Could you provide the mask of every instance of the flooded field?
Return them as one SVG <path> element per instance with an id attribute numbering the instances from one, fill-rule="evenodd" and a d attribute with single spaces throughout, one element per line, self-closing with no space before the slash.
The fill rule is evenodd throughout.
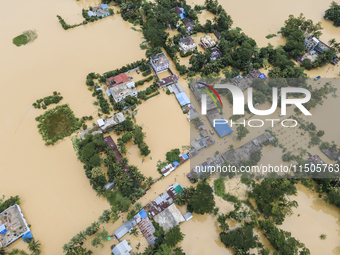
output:
<path id="1" fill-rule="evenodd" d="M 10 12 L 3 12 L 2 17 L 6 22 L 1 23 L 0 68 L 3 90 L 0 102 L 0 114 L 3 134 L 0 139 L 0 179 L 3 180 L 0 193 L 9 196 L 20 195 L 22 209 L 35 237 L 41 242 L 42 255 L 62 254 L 62 245 L 77 233 L 91 224 L 110 205 L 93 191 L 84 173 L 83 166 L 77 159 L 69 137 L 47 148 L 38 132 L 36 118 L 43 110 L 33 108 L 31 103 L 58 90 L 64 98 L 59 104 L 68 103 L 77 117 L 93 115 L 95 120 L 97 113 L 91 94 L 85 86 L 85 77 L 90 72 L 102 73 L 122 66 L 145 57 L 145 52 L 138 47 L 143 40 L 141 34 L 132 30 L 130 24 L 117 15 L 65 31 L 55 16 L 60 15 L 69 25 L 83 21 L 81 9 L 100 4 L 100 0 L 65 1 L 5 1 L 3 9 L 16 9 L 16 17 Z M 155 167 L 158 160 L 164 160 L 166 151 L 190 144 L 189 124 L 174 95 L 167 95 L 161 90 L 161 94 L 143 103 L 138 109 L 136 120 L 146 133 L 146 143 L 150 146 L 151 154 L 146 158 L 140 157 L 138 148 L 129 141 L 127 145 L 129 162 L 138 166 L 143 174 L 156 178 L 160 176 Z M 261 3 L 248 1 L 241 8 L 239 2 L 227 0 L 221 3 L 234 21 L 233 27 L 241 27 L 245 33 L 255 39 L 260 48 L 269 42 L 275 45 L 284 44 L 282 37 L 275 37 L 269 40 L 264 36 L 278 31 L 289 14 L 298 15 L 301 11 L 315 22 L 321 21 L 324 28 L 321 39 L 326 42 L 333 37 L 340 41 L 340 30 L 321 18 L 331 1 L 323 2 L 321 6 L 319 1 L 288 1 L 275 2 L 267 0 Z M 286 220 L 282 227 L 304 243 L 310 249 L 312 254 L 340 254 L 339 239 L 339 210 L 325 203 L 314 193 L 300 186 L 297 200 L 299 204 L 293 215 Z M 192 220 L 181 225 L 181 230 L 187 235 L 181 245 L 187 254 L 233 254 L 218 240 L 219 231 L 215 217 L 194 215 Z M 317 128 L 326 132 L 323 139 L 340 143 L 340 136 L 336 135 L 340 121 L 338 117 L 329 125 L 326 113 L 339 108 L 339 100 L 330 97 L 322 105 L 312 110 Z M 186 162 L 171 175 L 153 185 L 146 195 L 139 200 L 143 205 L 154 199 L 170 185 L 177 182 L 186 187 L 192 185 L 184 175 L 189 172 L 190 163 Z M 215 135 L 216 143 L 202 152 L 204 157 L 213 156 L 216 151 L 225 152 L 231 143 L 236 148 L 253 139 L 264 132 L 265 127 L 251 130 L 241 142 L 236 140 L 235 132 L 223 140 Z M 36 29 L 39 37 L 33 43 L 19 48 L 12 44 L 12 39 L 27 29 Z M 340 67 L 327 66 L 308 72 L 308 76 L 338 77 Z M 265 147 L 263 151 L 262 161 L 279 163 L 282 155 L 276 157 L 280 149 Z M 103 224 L 104 228 L 111 234 L 126 220 L 126 213 L 114 224 Z M 94 254 L 106 254 L 114 241 L 106 242 L 104 249 L 91 247 L 88 239 L 84 246 L 93 249 Z M 128 237 L 133 248 L 140 242 L 143 251 L 147 243 L 144 237 Z M 216 202 L 224 213 L 233 209 L 230 204 L 216 197 Z M 20 240 L 9 247 L 22 249 L 28 246 Z M 179 81 L 186 93 L 190 94 L 186 81 L 181 77 Z M 213 15 L 204 11 L 199 17 L 201 22 Z M 231 108 L 225 108 L 224 115 L 227 119 L 232 115 Z M 196 109 L 201 110 L 196 99 L 190 98 Z M 141 75 L 132 72 L 135 81 L 142 79 Z M 327 240 L 319 240 L 319 234 L 327 234 Z M 208 120 L 203 118 L 207 129 L 212 128 Z M 146 88 L 152 82 L 139 86 L 138 90 Z M 171 69 L 178 76 L 177 70 L 171 61 Z M 203 0 L 196 0 L 195 4 L 203 4 Z M 317 6 L 320 8 L 306 8 L 306 6 Z M 194 38 L 197 45 L 200 36 Z M 188 58 L 180 62 L 187 64 Z M 224 96 L 223 103 L 229 105 Z M 124 36 L 117 41 L 117 35 Z"/>
<path id="2" fill-rule="evenodd" d="M 298 202 L 298 207 L 293 209 L 293 215 L 285 219 L 282 226 L 278 227 L 284 230 L 291 232 L 292 236 L 304 243 L 310 250 L 312 254 L 340 254 L 340 242 L 339 244 L 340 236 L 340 214 L 339 209 L 334 206 L 328 204 L 318 197 L 318 194 L 299 184 L 297 185 L 298 191 L 297 196 L 290 197 Z M 327 237 L 324 241 L 319 238 L 321 234 L 326 234 Z"/>
<path id="3" fill-rule="evenodd" d="M 103 210 L 110 207 L 103 198 L 99 198 L 92 189 L 84 173 L 83 166 L 77 159 L 69 137 L 53 146 L 46 147 L 38 131 L 35 118 L 44 112 L 40 109 L 34 109 L 32 104 L 35 100 L 52 94 L 53 91 L 59 91 L 64 98 L 60 103 L 68 103 L 77 117 L 93 115 L 96 119 L 96 108 L 92 105 L 93 99 L 85 84 L 85 76 L 92 71 L 100 73 L 120 67 L 145 56 L 138 46 L 143 41 L 138 33 L 130 29 L 130 24 L 123 21 L 119 14 L 115 16 L 69 30 L 63 30 L 55 15 L 60 15 L 70 23 L 82 21 L 81 10 L 96 1 L 41 1 L 35 0 L 31 2 L 22 1 L 5 3 L 5 9 L 15 9 L 20 19 L 14 19 L 10 13 L 3 13 L 3 18 L 12 24 L 9 26 L 1 25 L 2 37 L 0 52 L 1 58 L 0 65 L 3 92 L 0 103 L 3 135 L 0 139 L 0 179 L 4 180 L 0 192 L 8 197 L 12 195 L 19 195 L 21 199 L 21 206 L 26 218 L 31 225 L 34 236 L 41 242 L 42 254 L 62 254 L 62 244 L 69 242 L 70 238 L 96 220 Z M 19 48 L 12 44 L 12 39 L 26 29 L 37 29 L 38 39 L 33 43 Z M 10 247 L 19 248 L 27 246 L 20 240 Z M 115 40 L 117 33 L 124 34 L 126 40 Z"/>

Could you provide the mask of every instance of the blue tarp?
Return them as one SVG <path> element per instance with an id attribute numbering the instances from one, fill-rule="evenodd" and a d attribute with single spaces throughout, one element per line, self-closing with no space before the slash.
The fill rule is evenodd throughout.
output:
<path id="1" fill-rule="evenodd" d="M 102 9 L 107 9 L 108 7 L 108 5 L 106 4 L 104 4 L 100 6 Z"/>
<path id="2" fill-rule="evenodd" d="M 147 217 L 147 214 L 144 209 L 143 210 L 139 212 L 139 214 L 141 217 L 143 219 Z"/>
<path id="3" fill-rule="evenodd" d="M 25 243 L 28 239 L 29 240 L 32 239 L 32 235 L 30 231 L 28 232 L 22 236 L 22 237 Z"/>
<path id="4" fill-rule="evenodd" d="M 266 79 L 266 77 L 262 72 L 259 76 L 259 78 L 264 79 Z"/>
<path id="5" fill-rule="evenodd" d="M 175 168 L 180 164 L 176 161 L 173 162 L 173 163 L 175 166 Z"/>
<path id="6" fill-rule="evenodd" d="M 4 224 L 0 225 L 0 232 L 1 234 L 5 234 L 7 232 L 6 228 Z"/>
<path id="7" fill-rule="evenodd" d="M 180 92 L 182 93 L 176 94 L 176 97 L 181 106 L 186 106 L 184 105 L 190 104 L 190 101 L 185 92 Z"/>
<path id="8" fill-rule="evenodd" d="M 184 154 L 182 155 L 185 160 L 189 159 L 189 156 L 186 154 Z"/>
<path id="9" fill-rule="evenodd" d="M 228 124 L 223 122 L 224 123 L 219 124 L 217 121 L 214 128 L 216 132 L 217 132 L 220 137 L 223 137 L 233 132 L 233 131 Z"/>

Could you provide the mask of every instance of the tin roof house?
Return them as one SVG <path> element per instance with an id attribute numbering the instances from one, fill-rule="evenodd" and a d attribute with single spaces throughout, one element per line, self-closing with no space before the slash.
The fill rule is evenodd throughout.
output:
<path id="1" fill-rule="evenodd" d="M 123 241 L 113 247 L 115 248 L 112 249 L 112 253 L 115 255 L 129 255 L 131 250 L 132 250 L 132 248 L 128 243 L 126 239 L 123 240 Z"/>
<path id="2" fill-rule="evenodd" d="M 110 10 L 109 12 L 108 5 L 106 4 L 102 4 L 102 5 L 95 7 L 93 7 L 91 11 L 90 9 L 87 13 L 89 17 L 95 17 L 102 18 L 106 17 L 110 15 Z"/>
<path id="3" fill-rule="evenodd" d="M 110 15 L 110 10 L 109 12 L 108 6 L 107 4 L 103 4 L 103 5 L 96 7 L 93 8 L 93 12 L 95 13 L 97 17 L 102 18 L 106 17 Z"/>
<path id="4" fill-rule="evenodd" d="M 169 61 L 166 56 L 162 51 L 161 53 L 155 54 L 157 55 L 150 56 L 150 62 L 152 67 L 156 74 L 159 73 L 166 71 L 169 69 Z"/>
<path id="5" fill-rule="evenodd" d="M 179 49 L 185 53 L 187 53 L 189 51 L 194 51 L 196 49 L 196 45 L 194 41 L 189 35 L 186 35 L 180 39 L 179 44 Z"/>

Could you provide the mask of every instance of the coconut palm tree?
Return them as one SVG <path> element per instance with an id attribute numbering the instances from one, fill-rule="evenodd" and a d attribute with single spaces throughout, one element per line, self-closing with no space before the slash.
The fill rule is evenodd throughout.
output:
<path id="1" fill-rule="evenodd" d="M 133 182 L 132 178 L 128 175 L 123 175 L 121 180 L 121 184 L 122 188 L 125 187 L 123 188 L 127 188 L 131 186 Z"/>
<path id="2" fill-rule="evenodd" d="M 134 207 L 135 211 L 139 212 L 140 211 L 144 208 L 143 207 L 141 203 L 139 202 L 135 204 Z"/>
<path id="3" fill-rule="evenodd" d="M 138 230 L 135 226 L 131 231 L 131 234 L 135 236 L 138 236 Z"/>
<path id="4" fill-rule="evenodd" d="M 34 237 L 33 239 L 30 240 L 28 246 L 29 250 L 32 251 L 32 254 L 36 254 L 36 255 L 40 254 L 40 247 L 41 245 L 39 241 L 35 241 Z"/>
<path id="5" fill-rule="evenodd" d="M 5 255 L 6 253 L 5 248 L 4 247 L 0 247 L 0 255 Z"/>
<path id="6" fill-rule="evenodd" d="M 229 225 L 225 222 L 224 222 L 219 225 L 219 226 L 221 230 L 225 232 L 225 231 L 229 230 Z"/>
<path id="7" fill-rule="evenodd" d="M 329 45 L 330 46 L 331 46 L 336 43 L 336 39 L 334 38 L 333 38 L 328 41 Z"/>
<path id="8" fill-rule="evenodd" d="M 123 166 L 128 164 L 128 159 L 125 157 L 123 157 L 121 161 L 121 163 Z"/>
<path id="9" fill-rule="evenodd" d="M 178 205 L 179 206 L 183 206 L 185 204 L 186 200 L 184 197 L 185 196 L 180 195 L 176 195 L 174 199 L 174 203 Z"/>
<path id="10" fill-rule="evenodd" d="M 155 182 L 153 182 L 153 178 L 152 177 L 148 177 L 148 179 L 146 181 L 149 187 L 150 186 Z"/>

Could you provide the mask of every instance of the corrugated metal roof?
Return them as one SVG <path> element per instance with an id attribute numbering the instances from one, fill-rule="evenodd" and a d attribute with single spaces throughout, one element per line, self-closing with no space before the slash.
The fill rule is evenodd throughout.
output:
<path id="1" fill-rule="evenodd" d="M 150 221 L 148 217 L 147 217 L 142 220 L 142 221 L 138 223 L 138 225 L 144 236 L 147 240 L 150 245 L 154 245 L 156 237 L 154 235 L 155 229 L 151 221 Z"/>
<path id="2" fill-rule="evenodd" d="M 120 239 L 121 238 L 126 234 L 136 225 L 138 224 L 136 223 L 135 219 L 133 219 L 125 223 L 119 228 L 114 232 L 115 235 L 117 239 Z"/>
<path id="3" fill-rule="evenodd" d="M 112 253 L 115 255 L 126 255 L 131 253 L 129 253 L 132 249 L 132 248 L 128 243 L 126 239 L 123 240 L 123 241 L 118 244 L 112 249 Z"/>
<path id="4" fill-rule="evenodd" d="M 184 105 L 190 104 L 190 101 L 185 92 L 180 92 L 182 93 L 176 94 L 176 97 L 181 106 L 186 106 Z"/>

